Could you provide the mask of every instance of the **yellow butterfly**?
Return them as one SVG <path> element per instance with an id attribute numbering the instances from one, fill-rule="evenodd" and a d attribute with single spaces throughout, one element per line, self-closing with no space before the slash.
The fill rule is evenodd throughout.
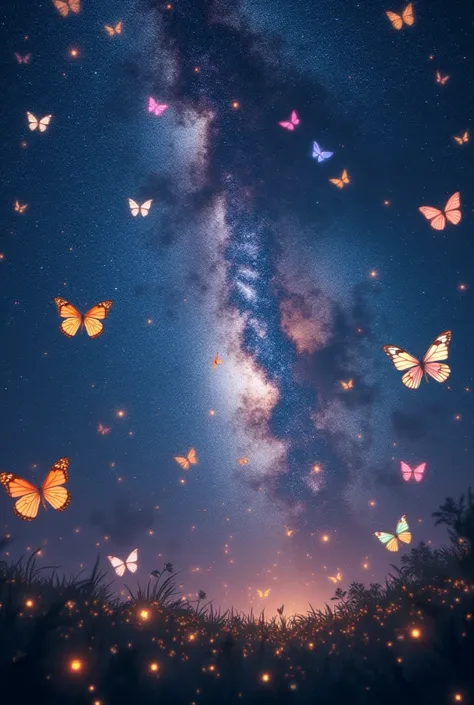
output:
<path id="1" fill-rule="evenodd" d="M 41 132 L 45 132 L 51 121 L 52 115 L 47 115 L 42 118 L 38 119 L 31 112 L 27 111 L 28 128 L 33 131 L 38 129 L 40 133 Z"/>
<path id="2" fill-rule="evenodd" d="M 104 27 L 107 33 L 110 37 L 112 37 L 116 35 L 120 35 L 122 32 L 123 24 L 121 20 L 114 26 L 116 27 L 105 25 L 104 26 Z"/>
<path id="3" fill-rule="evenodd" d="M 336 576 L 328 576 L 328 579 L 334 583 L 335 584 L 336 584 L 342 580 L 342 575 L 338 569 Z"/>
<path id="4" fill-rule="evenodd" d="M 241 458 L 236 459 L 238 460 L 236 461 L 241 465 L 247 465 L 248 463 L 248 458 L 249 457 L 245 456 Z"/>
<path id="5" fill-rule="evenodd" d="M 449 75 L 443 76 L 441 74 L 439 70 L 437 70 L 435 75 L 436 83 L 437 83 L 443 86 L 447 83 L 450 77 Z"/>
<path id="6" fill-rule="evenodd" d="M 224 361 L 221 358 L 220 360 L 219 356 L 217 352 L 212 363 L 212 368 L 214 369 L 219 365 L 223 364 Z"/>
<path id="7" fill-rule="evenodd" d="M 344 169 L 340 178 L 333 178 L 328 180 L 335 185 L 336 185 L 336 187 L 341 189 L 346 185 L 350 183 L 350 179 L 348 173 L 346 169 Z"/>
<path id="8" fill-rule="evenodd" d="M 415 20 L 413 8 L 413 3 L 409 3 L 404 9 L 400 15 L 393 12 L 387 11 L 386 14 L 390 21 L 393 27 L 397 30 L 401 30 L 404 24 L 408 26 L 412 26 L 414 24 Z"/>
<path id="9" fill-rule="evenodd" d="M 177 456 L 173 458 L 180 466 L 184 470 L 189 470 L 190 466 L 198 463 L 198 459 L 194 448 L 191 448 L 188 453 L 186 457 Z"/>
<path id="10" fill-rule="evenodd" d="M 294 533 L 294 530 L 289 528 L 285 526 L 285 532 L 287 537 L 291 537 Z"/>
<path id="11" fill-rule="evenodd" d="M 341 380 L 340 383 L 341 386 L 344 391 L 346 391 L 352 389 L 353 389 L 353 379 L 350 379 L 346 381 Z"/>
<path id="12" fill-rule="evenodd" d="M 128 201 L 131 213 L 134 217 L 139 214 L 145 218 L 148 214 L 152 203 L 152 199 L 148 200 L 141 205 L 140 205 L 135 201 L 129 197 Z"/>
<path id="13" fill-rule="evenodd" d="M 264 599 L 268 597 L 271 591 L 271 589 L 268 589 L 264 591 L 257 589 L 257 591 L 259 598 Z"/>
<path id="14" fill-rule="evenodd" d="M 80 0 L 53 0 L 53 4 L 60 14 L 64 17 L 68 16 L 69 12 L 75 13 L 75 14 L 79 13 L 81 8 L 80 4 Z"/>
<path id="15" fill-rule="evenodd" d="M 454 136 L 453 139 L 460 145 L 469 142 L 470 137 L 469 132 L 467 129 L 462 136 Z"/>
<path id="16" fill-rule="evenodd" d="M 21 214 L 27 210 L 28 206 L 28 204 L 20 204 L 20 203 L 17 199 L 14 204 L 14 210 L 20 214 Z"/>

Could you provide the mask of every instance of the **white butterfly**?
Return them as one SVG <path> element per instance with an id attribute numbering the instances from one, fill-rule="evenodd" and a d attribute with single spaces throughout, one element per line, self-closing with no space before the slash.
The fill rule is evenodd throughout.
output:
<path id="1" fill-rule="evenodd" d="M 129 555 L 125 561 L 113 556 L 107 556 L 107 557 L 115 571 L 118 576 L 121 577 L 124 575 L 126 568 L 132 573 L 136 572 L 138 567 L 137 563 L 138 559 L 138 549 L 134 549 Z"/>
<path id="2" fill-rule="evenodd" d="M 149 200 L 140 205 L 135 201 L 129 197 L 128 201 L 132 216 L 136 216 L 139 214 L 144 217 L 148 215 L 152 203 L 152 199 Z"/>
<path id="3" fill-rule="evenodd" d="M 38 120 L 32 113 L 27 111 L 28 126 L 31 131 L 33 131 L 37 129 L 41 132 L 45 132 L 51 121 L 52 115 L 48 115 Z"/>

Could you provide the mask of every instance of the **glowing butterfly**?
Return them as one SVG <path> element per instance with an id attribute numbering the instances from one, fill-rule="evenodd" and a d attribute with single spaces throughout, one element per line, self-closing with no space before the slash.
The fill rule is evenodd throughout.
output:
<path id="1" fill-rule="evenodd" d="M 104 427 L 102 423 L 99 423 L 97 429 L 97 433 L 99 433 L 101 435 L 107 435 L 111 430 L 112 429 L 108 427 Z"/>
<path id="2" fill-rule="evenodd" d="M 294 131 L 295 127 L 299 125 L 300 121 L 296 112 L 297 111 L 292 111 L 289 120 L 285 121 L 282 121 L 277 124 L 282 127 L 290 131 Z"/>
<path id="3" fill-rule="evenodd" d="M 408 481 L 411 479 L 415 479 L 416 482 L 420 482 L 423 478 L 427 463 L 425 462 L 412 469 L 408 464 L 403 461 L 400 462 L 400 467 L 402 474 L 403 480 Z"/>
<path id="4" fill-rule="evenodd" d="M 154 98 L 150 96 L 148 102 L 148 112 L 154 114 L 155 116 L 159 116 L 163 114 L 167 110 L 169 106 L 166 104 L 159 104 Z"/>
<path id="5" fill-rule="evenodd" d="M 323 151 L 320 147 L 317 142 L 313 141 L 313 146 L 312 157 L 316 159 L 320 163 L 330 158 L 334 154 L 333 152 Z"/>
<path id="6" fill-rule="evenodd" d="M 257 589 L 257 591 L 259 598 L 264 599 L 268 597 L 271 591 L 271 589 L 268 589 L 264 591 Z"/>
<path id="7" fill-rule="evenodd" d="M 114 26 L 112 26 L 104 25 L 104 28 L 109 36 L 112 37 L 116 35 L 120 35 L 122 32 L 123 25 L 122 21 L 120 21 Z"/>
<path id="8" fill-rule="evenodd" d="M 0 474 L 0 482 L 4 487 L 9 497 L 18 498 L 14 506 L 14 511 L 17 516 L 25 521 L 31 521 L 36 518 L 41 503 L 46 510 L 46 501 L 55 509 L 62 512 L 69 506 L 71 499 L 71 494 L 66 488 L 62 487 L 68 480 L 68 472 L 69 458 L 61 458 L 52 467 L 48 473 L 41 487 L 37 487 L 16 475 L 4 472 Z"/>
<path id="9" fill-rule="evenodd" d="M 138 566 L 137 564 L 138 560 L 138 549 L 134 549 L 129 555 L 125 561 L 113 556 L 107 556 L 107 557 L 115 571 L 118 576 L 122 578 L 127 568 L 132 574 L 136 573 Z"/>
<path id="10" fill-rule="evenodd" d="M 75 14 L 79 13 L 81 8 L 80 0 L 52 0 L 55 7 L 57 9 L 61 16 L 66 17 L 71 12 Z"/>
<path id="11" fill-rule="evenodd" d="M 20 214 L 24 213 L 27 209 L 28 208 L 28 204 L 20 204 L 20 203 L 17 199 L 14 204 L 14 211 L 19 213 Z"/>
<path id="12" fill-rule="evenodd" d="M 440 70 L 436 71 L 435 77 L 436 83 L 437 83 L 443 86 L 447 83 L 450 77 L 449 75 L 443 76 L 441 75 Z"/>
<path id="13" fill-rule="evenodd" d="M 186 457 L 177 456 L 173 458 L 180 466 L 184 470 L 189 470 L 190 466 L 198 463 L 198 459 L 194 448 L 191 448 L 188 453 Z"/>
<path id="14" fill-rule="evenodd" d="M 85 329 L 89 337 L 96 338 L 103 334 L 103 325 L 101 321 L 107 317 L 113 302 L 109 300 L 100 302 L 86 313 L 82 314 L 71 304 L 61 297 L 56 297 L 54 300 L 57 306 L 59 317 L 66 319 L 60 323 L 60 328 L 61 332 L 68 337 L 73 337 L 79 331 Z"/>
<path id="15" fill-rule="evenodd" d="M 346 381 L 340 380 L 340 384 L 343 390 L 345 391 L 353 389 L 354 384 L 353 383 L 353 379 L 350 379 Z"/>
<path id="16" fill-rule="evenodd" d="M 291 537 L 294 533 L 294 529 L 291 529 L 285 526 L 285 532 L 287 537 Z"/>
<path id="17" fill-rule="evenodd" d="M 346 169 L 344 169 L 340 178 L 335 178 L 329 179 L 330 182 L 334 184 L 337 188 L 342 189 L 346 185 L 350 183 L 350 179 Z"/>
<path id="18" fill-rule="evenodd" d="M 399 543 L 410 544 L 412 539 L 412 535 L 407 522 L 406 515 L 403 515 L 398 522 L 396 528 L 395 535 L 390 533 L 382 532 L 375 532 L 374 534 L 386 547 L 391 552 L 397 552 L 399 549 Z"/>
<path id="19" fill-rule="evenodd" d="M 462 215 L 460 208 L 460 192 L 455 192 L 449 199 L 443 211 L 436 209 L 438 208 L 423 206 L 418 209 L 430 223 L 431 227 L 436 230 L 443 230 L 448 222 L 456 225 L 461 221 Z"/>
<path id="20" fill-rule="evenodd" d="M 28 128 L 32 131 L 34 131 L 38 129 L 41 133 L 46 131 L 51 121 L 52 115 L 47 115 L 42 118 L 38 120 L 32 113 L 27 111 Z"/>
<path id="21" fill-rule="evenodd" d="M 469 132 L 470 131 L 466 130 L 463 135 L 458 136 L 454 136 L 453 138 L 457 143 L 457 144 L 461 145 L 465 143 L 469 142 L 470 137 Z"/>
<path id="22" fill-rule="evenodd" d="M 132 199 L 129 197 L 128 201 L 131 213 L 134 217 L 139 214 L 145 218 L 148 214 L 152 203 L 152 199 L 146 201 L 141 205 L 140 205 Z"/>
<path id="23" fill-rule="evenodd" d="M 220 360 L 219 356 L 217 352 L 212 363 L 212 368 L 214 369 L 219 365 L 223 364 L 224 361 L 221 358 Z"/>
<path id="24" fill-rule="evenodd" d="M 450 375 L 451 371 L 449 366 L 440 362 L 448 358 L 449 350 L 449 346 L 452 336 L 451 331 L 445 331 L 438 336 L 431 344 L 422 360 L 419 360 L 403 349 L 399 347 L 390 345 L 383 346 L 383 350 L 389 357 L 397 370 L 408 370 L 403 376 L 401 381 L 408 389 L 417 389 L 420 385 L 423 375 L 428 382 L 427 374 L 440 383 L 445 382 Z"/>
<path id="25" fill-rule="evenodd" d="M 390 11 L 387 11 L 386 14 L 390 21 L 395 30 L 401 30 L 404 24 L 408 26 L 412 26 L 414 24 L 415 20 L 413 9 L 413 3 L 409 3 L 404 9 L 400 15 Z"/>
<path id="26" fill-rule="evenodd" d="M 15 53 L 15 57 L 17 61 L 18 64 L 29 64 L 32 55 L 30 53 L 23 55 L 23 56 L 16 52 Z"/>
<path id="27" fill-rule="evenodd" d="M 248 458 L 249 457 L 245 456 L 241 458 L 236 459 L 238 460 L 236 461 L 241 465 L 247 465 L 248 463 Z"/>
<path id="28" fill-rule="evenodd" d="M 342 581 L 342 575 L 339 570 L 336 575 L 337 576 L 328 576 L 328 579 L 334 583 L 335 584 Z"/>

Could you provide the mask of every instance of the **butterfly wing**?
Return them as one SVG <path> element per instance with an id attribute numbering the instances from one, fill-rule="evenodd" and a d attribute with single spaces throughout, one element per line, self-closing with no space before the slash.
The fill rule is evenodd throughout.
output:
<path id="1" fill-rule="evenodd" d="M 411 543 L 412 536 L 409 530 L 409 527 L 407 521 L 406 515 L 403 515 L 400 519 L 397 524 L 396 531 L 396 535 L 399 541 L 407 544 Z"/>
<path id="2" fill-rule="evenodd" d="M 37 515 L 41 498 L 39 489 L 27 481 L 14 474 L 13 473 L 0 473 L 0 482 L 4 487 L 9 497 L 18 498 L 14 505 L 14 511 L 17 516 L 25 521 L 32 521 Z"/>
<path id="3" fill-rule="evenodd" d="M 129 555 L 126 560 L 125 563 L 126 568 L 132 573 L 136 573 L 138 566 L 137 562 L 138 560 L 138 549 L 134 549 Z"/>
<path id="4" fill-rule="evenodd" d="M 68 337 L 73 337 L 79 329 L 82 323 L 82 314 L 71 304 L 61 297 L 55 297 L 55 302 L 57 306 L 58 313 L 60 317 L 66 319 L 60 323 L 60 330 Z"/>
<path id="5" fill-rule="evenodd" d="M 291 122 L 287 121 L 282 121 L 277 124 L 285 129 L 292 131 L 294 130 L 294 126 Z"/>
<path id="6" fill-rule="evenodd" d="M 50 123 L 52 116 L 53 115 L 47 115 L 40 119 L 38 123 L 40 133 L 41 132 L 45 132 Z"/>
<path id="7" fill-rule="evenodd" d="M 408 481 L 413 477 L 413 472 L 411 468 L 408 464 L 403 461 L 400 462 L 400 467 L 402 474 L 403 480 Z"/>
<path id="8" fill-rule="evenodd" d="M 140 207 L 138 203 L 132 199 L 130 197 L 128 200 L 129 206 L 131 213 L 134 217 L 138 215 L 140 211 Z"/>
<path id="9" fill-rule="evenodd" d="M 423 361 L 425 364 L 434 362 L 443 361 L 449 358 L 449 347 L 452 337 L 452 332 L 448 330 L 441 333 L 437 337 L 432 343 L 425 354 Z"/>
<path id="10" fill-rule="evenodd" d="M 460 206 L 460 192 L 455 192 L 450 198 L 447 203 L 445 207 L 445 215 L 447 220 L 451 223 L 455 225 L 461 221 L 462 215 L 461 211 L 459 210 Z"/>
<path id="11" fill-rule="evenodd" d="M 50 470 L 41 488 L 44 499 L 55 509 L 62 512 L 68 507 L 71 501 L 71 494 L 66 488 L 62 486 L 68 479 L 68 474 L 69 458 L 60 458 Z"/>
<path id="12" fill-rule="evenodd" d="M 419 207 L 419 210 L 430 223 L 431 227 L 437 230 L 443 230 L 446 224 L 446 220 L 444 215 L 442 211 L 433 207 Z"/>
<path id="13" fill-rule="evenodd" d="M 107 556 L 107 557 L 115 571 L 118 576 L 121 577 L 124 575 L 125 569 L 125 562 L 116 557 L 111 556 Z"/>
<path id="14" fill-rule="evenodd" d="M 340 178 L 332 178 L 328 180 L 335 185 L 337 186 L 335 187 L 342 189 L 344 185 L 344 183 L 342 179 Z"/>
<path id="15" fill-rule="evenodd" d="M 391 533 L 381 532 L 375 532 L 374 534 L 385 546 L 390 552 L 394 552 L 398 551 L 398 544 L 397 537 Z"/>
<path id="16" fill-rule="evenodd" d="M 420 366 L 420 361 L 405 350 L 397 346 L 389 345 L 384 345 L 383 349 L 385 353 L 391 360 L 396 369 L 400 371 L 416 366 Z"/>
<path id="17" fill-rule="evenodd" d="M 290 118 L 290 120 L 293 126 L 298 126 L 300 122 L 299 118 L 296 111 L 292 111 Z"/>
<path id="18" fill-rule="evenodd" d="M 350 179 L 348 173 L 346 169 L 344 169 L 341 177 L 344 184 L 348 184 L 350 183 Z"/>
<path id="19" fill-rule="evenodd" d="M 31 131 L 37 130 L 39 123 L 36 117 L 31 112 L 27 111 L 27 114 L 28 126 Z"/>
<path id="20" fill-rule="evenodd" d="M 188 453 L 187 458 L 190 464 L 194 464 L 193 465 L 198 463 L 198 460 L 196 452 L 194 448 L 191 448 Z"/>
<path id="21" fill-rule="evenodd" d="M 68 0 L 70 9 L 72 12 L 76 14 L 80 12 L 81 7 L 80 2 L 80 0 Z"/>
<path id="22" fill-rule="evenodd" d="M 318 143 L 314 141 L 313 144 L 312 158 L 317 158 L 319 162 L 320 160 L 321 152 L 321 148 L 319 147 Z"/>
<path id="23" fill-rule="evenodd" d="M 423 370 L 420 364 L 409 370 L 403 375 L 401 380 L 404 385 L 409 389 L 416 389 L 420 386 L 423 376 Z"/>
<path id="24" fill-rule="evenodd" d="M 180 466 L 183 470 L 189 470 L 190 464 L 190 463 L 186 457 L 177 456 L 173 458 Z"/>
<path id="25" fill-rule="evenodd" d="M 53 0 L 54 7 L 57 9 L 61 16 L 66 17 L 69 13 L 70 10 L 68 2 L 65 0 Z"/>
<path id="26" fill-rule="evenodd" d="M 324 151 L 321 153 L 320 160 L 323 161 L 329 159 L 334 153 L 332 152 Z"/>
<path id="27" fill-rule="evenodd" d="M 112 37 L 115 33 L 115 29 L 114 28 L 110 26 L 104 25 L 104 29 L 105 29 L 108 35 L 108 36 Z"/>
<path id="28" fill-rule="evenodd" d="M 420 482 L 423 478 L 426 467 L 426 461 L 418 466 L 413 470 L 413 476 L 416 482 Z"/>
<path id="29" fill-rule="evenodd" d="M 150 199 L 143 203 L 140 207 L 140 214 L 145 218 L 148 214 L 152 203 L 152 199 Z"/>
<path id="30" fill-rule="evenodd" d="M 390 21 L 392 25 L 396 30 L 400 30 L 402 28 L 403 24 L 403 20 L 401 16 L 395 13 L 390 11 L 386 11 L 386 14 Z"/>
<path id="31" fill-rule="evenodd" d="M 409 3 L 405 8 L 402 14 L 402 18 L 404 23 L 409 26 L 411 26 L 414 24 L 415 20 L 413 5 L 413 3 Z"/>
<path id="32" fill-rule="evenodd" d="M 89 337 L 96 338 L 100 336 L 103 332 L 103 324 L 100 322 L 107 317 L 113 302 L 109 300 L 107 300 L 97 304 L 84 315 L 84 326 Z"/>

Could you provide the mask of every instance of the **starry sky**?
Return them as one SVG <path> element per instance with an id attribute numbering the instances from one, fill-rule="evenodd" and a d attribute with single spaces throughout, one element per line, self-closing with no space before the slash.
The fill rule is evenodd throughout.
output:
<path id="1" fill-rule="evenodd" d="M 13 514 L 13 502 L 2 489 L 0 500 L 1 531 L 13 537 L 6 551 L 14 558 L 42 546 L 40 565 L 58 566 L 69 575 L 91 568 L 98 554 L 110 581 L 115 577 L 106 555 L 124 557 L 139 547 L 139 572 L 113 581 L 118 595 L 149 579 L 150 571 L 172 561 L 184 594 L 194 599 L 199 588 L 222 609 L 304 612 L 309 603 L 319 608 L 335 591 L 329 577 L 341 572 L 343 589 L 353 580 L 381 581 L 395 560 L 373 536 L 373 531 L 393 531 L 400 515 L 406 512 L 414 540 L 441 545 L 447 537 L 432 525 L 431 513 L 448 494 L 457 497 L 470 484 L 474 448 L 472 392 L 472 321 L 474 170 L 471 141 L 459 146 L 452 137 L 473 129 L 474 28 L 470 2 L 415 2 L 415 25 L 395 31 L 384 11 L 402 11 L 403 3 L 283 0 L 249 2 L 200 0 L 83 2 L 81 12 L 62 18 L 49 0 L 27 0 L 2 8 L 2 226 L 0 231 L 2 436 L 0 468 L 40 484 L 55 460 L 67 455 L 72 503 L 64 513 L 41 509 L 33 523 L 23 522 Z M 450 380 L 407 390 L 381 346 L 397 344 L 420 358 L 436 335 L 451 329 Z M 105 298 L 114 301 L 101 338 L 63 337 L 54 300 L 59 295 L 84 312 Z M 461 193 L 462 222 L 437 233 L 417 209 L 424 204 L 441 208 L 455 190 Z M 420 484 L 402 482 L 400 459 L 412 465 L 427 461 L 426 476 Z M 26 112 L 54 116 L 46 133 L 28 130 Z M 129 199 L 153 201 L 148 217 L 131 217 Z M 173 458 L 196 448 L 198 464 L 183 472 Z M 335 155 L 320 165 L 310 156 L 314 139 Z M 170 106 L 159 118 L 146 111 L 149 96 Z M 292 133 L 277 124 L 296 111 L 301 122 Z M 350 184 L 339 190 L 328 180 L 349 172 Z M 109 37 L 103 26 L 123 21 L 123 34 Z M 18 65 L 14 52 L 32 53 L 28 65 Z M 435 82 L 437 70 L 450 77 L 444 86 Z M 12 207 L 17 199 L 29 208 L 19 215 Z M 339 381 L 353 379 L 353 389 L 344 392 Z M 211 368 L 217 351 L 224 364 Z M 105 436 L 97 432 L 99 423 L 111 430 Z M 271 590 L 266 600 L 256 590 Z"/>

